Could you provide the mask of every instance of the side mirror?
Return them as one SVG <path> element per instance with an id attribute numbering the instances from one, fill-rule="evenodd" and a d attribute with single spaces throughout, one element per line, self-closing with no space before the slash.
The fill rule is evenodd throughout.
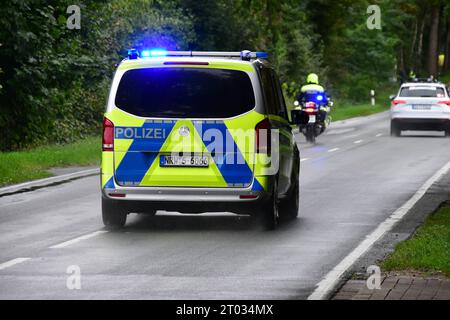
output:
<path id="1" fill-rule="evenodd" d="M 301 110 L 292 110 L 291 113 L 292 124 L 299 125 L 304 125 L 308 124 L 309 120 L 309 115 L 305 112 Z"/>
<path id="2" fill-rule="evenodd" d="M 396 97 L 396 95 L 390 95 L 389 98 L 392 102 Z"/>
<path id="3" fill-rule="evenodd" d="M 334 106 L 334 102 L 333 101 L 329 101 L 329 106 L 332 107 Z"/>

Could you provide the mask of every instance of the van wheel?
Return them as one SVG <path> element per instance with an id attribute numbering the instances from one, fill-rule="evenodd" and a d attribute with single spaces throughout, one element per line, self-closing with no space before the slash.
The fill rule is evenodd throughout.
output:
<path id="1" fill-rule="evenodd" d="M 265 229 L 270 230 L 275 230 L 277 227 L 279 223 L 280 215 L 279 217 L 279 212 L 278 193 L 277 182 L 275 182 L 272 195 L 264 208 L 262 208 L 263 211 L 261 216 L 262 220 L 262 223 Z"/>
<path id="2" fill-rule="evenodd" d="M 289 220 L 291 219 L 295 219 L 298 217 L 299 209 L 299 184 L 298 179 L 293 189 L 290 194 L 288 198 L 283 201 L 281 206 L 280 207 L 281 211 L 280 216 Z"/>
<path id="3" fill-rule="evenodd" d="M 103 222 L 106 228 L 113 230 L 114 229 L 118 229 L 123 228 L 126 222 L 127 217 L 127 213 L 125 209 L 120 204 L 118 201 L 111 200 L 102 198 L 102 216 Z"/>
<path id="4" fill-rule="evenodd" d="M 391 127 L 390 132 L 391 136 L 398 137 L 402 136 L 401 135 L 401 129 L 399 125 L 396 122 L 392 121 L 391 122 Z"/>

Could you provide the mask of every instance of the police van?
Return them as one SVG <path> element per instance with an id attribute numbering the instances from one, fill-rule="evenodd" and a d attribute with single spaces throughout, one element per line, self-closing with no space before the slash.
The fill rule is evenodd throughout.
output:
<path id="1" fill-rule="evenodd" d="M 308 120 L 297 111 L 293 111 L 290 121 L 278 78 L 274 70 L 266 60 L 268 54 L 261 52 L 207 52 L 151 50 L 140 50 L 132 49 L 118 67 L 113 80 L 103 121 L 102 162 L 101 167 L 102 215 L 105 226 L 109 228 L 124 227 L 128 213 L 154 214 L 159 210 L 184 213 L 229 212 L 260 217 L 268 229 L 275 229 L 281 216 L 296 217 L 299 209 L 299 153 L 291 127 L 292 123 L 298 124 Z"/>

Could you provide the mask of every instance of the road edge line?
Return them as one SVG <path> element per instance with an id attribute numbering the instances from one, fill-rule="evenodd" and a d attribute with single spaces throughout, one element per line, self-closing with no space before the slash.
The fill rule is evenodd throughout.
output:
<path id="1" fill-rule="evenodd" d="M 49 248 L 52 249 L 59 249 L 64 248 L 76 243 L 81 242 L 81 241 L 90 239 L 97 236 L 109 232 L 105 230 L 99 230 L 71 239 L 55 245 L 50 246 Z"/>
<path id="2" fill-rule="evenodd" d="M 18 264 L 22 263 L 31 259 L 31 258 L 26 257 L 28 258 L 16 258 L 5 262 L 0 264 L 0 270 L 3 270 Z"/>
<path id="3" fill-rule="evenodd" d="M 53 184 L 59 183 L 89 176 L 99 174 L 101 169 L 95 168 L 75 172 L 67 174 L 55 176 L 47 178 L 36 180 L 31 181 L 0 188 L 0 197 L 26 191 L 29 189 L 33 190 L 39 188 L 47 187 Z"/>
<path id="4" fill-rule="evenodd" d="M 442 167 L 420 187 L 412 197 L 399 208 L 390 215 L 387 219 L 382 222 L 354 249 L 329 272 L 325 276 L 321 281 L 317 283 L 315 290 L 308 296 L 307 300 L 321 300 L 328 299 L 330 294 L 331 294 L 343 279 L 341 279 L 342 277 L 353 264 L 375 244 L 380 238 L 394 227 L 413 207 L 425 194 L 433 184 L 443 177 L 450 169 L 450 160 Z"/>

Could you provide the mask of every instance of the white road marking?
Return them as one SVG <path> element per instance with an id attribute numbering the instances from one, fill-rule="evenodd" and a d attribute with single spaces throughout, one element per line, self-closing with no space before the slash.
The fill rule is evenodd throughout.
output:
<path id="1" fill-rule="evenodd" d="M 380 133 L 375 136 L 377 137 L 381 137 L 383 135 Z"/>
<path id="2" fill-rule="evenodd" d="M 342 134 L 354 131 L 357 129 L 355 128 L 348 128 L 344 129 L 330 129 L 330 131 L 326 131 L 324 135 L 335 135 Z M 356 137 L 358 135 L 357 133 Z"/>
<path id="3" fill-rule="evenodd" d="M 358 134 L 347 135 L 346 138 L 354 138 L 362 135 L 360 134 L 362 133 L 358 133 Z"/>
<path id="4" fill-rule="evenodd" d="M 356 144 L 359 144 L 363 142 L 365 140 L 358 140 L 353 142 Z"/>
<path id="5" fill-rule="evenodd" d="M 334 148 L 327 151 L 331 153 L 332 152 L 338 151 L 340 149 L 338 148 Z"/>
<path id="6" fill-rule="evenodd" d="M 66 247 L 78 242 L 89 239 L 101 234 L 107 233 L 109 231 L 99 230 L 101 231 L 96 231 L 70 240 L 64 242 L 50 247 L 52 249 L 57 249 Z"/>
<path id="7" fill-rule="evenodd" d="M 302 162 L 309 160 L 309 158 L 303 158 L 299 161 Z"/>
<path id="8" fill-rule="evenodd" d="M 0 270 L 2 270 L 10 267 L 21 263 L 31 259 L 32 258 L 18 258 L 11 260 L 4 263 L 0 264 Z"/>
<path id="9" fill-rule="evenodd" d="M 373 231 L 351 252 L 337 265 L 318 283 L 315 289 L 308 298 L 308 300 L 320 300 L 327 299 L 330 294 L 339 282 L 344 274 L 359 258 L 371 248 L 373 244 L 387 232 L 391 230 L 396 223 L 400 221 L 423 196 L 431 186 L 450 170 L 450 161 L 449 161 L 420 187 L 416 193 L 403 205 L 399 208 L 389 217 L 384 221 Z"/>

